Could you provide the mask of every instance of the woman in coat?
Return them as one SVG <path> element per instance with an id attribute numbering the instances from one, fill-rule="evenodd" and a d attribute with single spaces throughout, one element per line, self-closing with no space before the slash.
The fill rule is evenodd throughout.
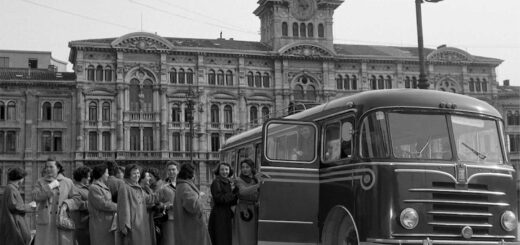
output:
<path id="1" fill-rule="evenodd" d="M 177 188 L 173 210 L 174 208 L 175 245 L 207 245 L 211 244 L 209 233 L 203 218 L 203 203 L 202 196 L 205 194 L 200 192 L 193 182 L 195 171 L 195 167 L 191 164 L 183 164 L 180 169 L 177 182 Z"/>
<path id="2" fill-rule="evenodd" d="M 79 200 L 79 195 L 73 189 L 73 181 L 62 174 L 64 170 L 60 163 L 50 157 L 46 162 L 45 169 L 45 176 L 37 180 L 32 191 L 33 197 L 37 204 L 35 245 L 57 245 L 55 244 L 65 245 L 72 244 L 72 231 L 59 229 L 56 225 L 57 215 L 60 209 L 67 199 L 75 200 Z M 73 205 L 74 201 L 68 203 Z"/>
<path id="3" fill-rule="evenodd" d="M 151 228 L 150 220 L 147 214 L 147 205 L 150 203 L 155 203 L 156 198 L 156 194 L 148 195 L 138 183 L 140 176 L 140 170 L 138 166 L 133 163 L 125 168 L 125 184 L 118 191 L 117 211 L 118 221 L 118 229 L 122 237 L 122 244 L 129 245 L 135 245 L 150 244 L 152 240 Z"/>
<path id="4" fill-rule="evenodd" d="M 179 164 L 174 161 L 168 161 L 166 165 L 167 175 L 167 182 L 157 192 L 159 197 L 159 201 L 163 204 L 167 215 L 167 219 L 163 221 L 160 225 L 161 229 L 161 238 L 159 241 L 159 245 L 175 245 L 174 228 L 174 223 L 173 204 L 175 199 L 176 191 L 176 180 L 178 171 L 177 171 Z"/>
<path id="5" fill-rule="evenodd" d="M 93 183 L 89 186 L 88 207 L 90 217 L 89 220 L 90 240 L 92 245 L 115 245 L 115 233 L 112 225 L 114 220 L 114 216 L 117 209 L 117 204 L 113 202 L 110 190 L 106 184 L 109 175 L 106 165 L 99 165 L 94 167 L 92 173 Z"/>
<path id="6" fill-rule="evenodd" d="M 147 208 L 147 212 L 145 214 L 147 220 L 148 218 L 151 240 L 146 244 L 155 245 L 156 245 L 156 234 L 154 220 L 154 209 L 155 205 L 152 203 L 146 204 Z M 146 195 L 151 195 L 154 191 L 151 189 L 150 184 L 151 177 L 150 170 L 148 169 L 143 169 L 140 174 L 139 183 Z"/>
<path id="7" fill-rule="evenodd" d="M 20 193 L 19 188 L 27 174 L 23 169 L 17 167 L 8 172 L 8 184 L 4 191 L 2 201 L 0 205 L 0 231 L 4 234 L 0 236 L 0 244 L 21 245 L 28 245 L 31 239 L 30 230 L 24 216 L 26 212 L 32 211 L 32 207 L 37 207 L 34 205 L 25 204 Z"/>
<path id="8" fill-rule="evenodd" d="M 236 180 L 236 186 L 238 190 L 238 202 L 235 215 L 235 233 L 238 241 L 234 244 L 243 245 L 257 245 L 258 213 L 258 198 L 260 185 L 263 181 L 262 179 L 256 176 L 256 172 L 253 161 L 249 159 L 244 159 L 240 164 L 241 174 Z"/>
<path id="9" fill-rule="evenodd" d="M 74 245 L 90 245 L 89 224 L 88 199 L 91 170 L 89 167 L 81 166 L 74 170 L 73 174 L 74 186 L 75 191 L 79 194 L 81 199 L 77 204 L 77 210 L 71 212 L 71 217 L 75 224 L 74 237 Z"/>
<path id="10" fill-rule="evenodd" d="M 213 203 L 213 207 L 210 214 L 208 226 L 212 244 L 215 245 L 228 245 L 232 243 L 232 226 L 233 212 L 231 209 L 232 206 L 236 205 L 237 197 L 233 192 L 232 184 L 230 178 L 233 174 L 231 167 L 228 163 L 220 163 L 214 172 L 216 177 L 211 186 L 211 191 Z"/>

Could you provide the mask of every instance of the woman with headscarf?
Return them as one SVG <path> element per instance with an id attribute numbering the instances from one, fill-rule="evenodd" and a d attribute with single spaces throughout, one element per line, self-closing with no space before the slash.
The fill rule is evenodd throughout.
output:
<path id="1" fill-rule="evenodd" d="M 93 182 L 89 188 L 88 202 L 89 218 L 90 240 L 92 245 L 115 245 L 115 233 L 112 225 L 117 208 L 117 204 L 112 201 L 111 191 L 106 184 L 109 176 L 107 166 L 103 164 L 94 167 L 92 173 Z"/>
<path id="2" fill-rule="evenodd" d="M 149 217 L 147 214 L 147 204 L 154 203 L 157 198 L 155 194 L 150 195 L 139 185 L 140 173 L 140 168 L 136 164 L 131 164 L 125 168 L 125 183 L 118 191 L 117 209 L 118 223 L 118 229 L 121 236 L 122 244 L 129 245 L 134 245 L 151 244 L 152 238 L 151 226 Z"/>
<path id="3" fill-rule="evenodd" d="M 233 212 L 231 208 L 232 206 L 236 205 L 237 197 L 233 190 L 232 184 L 230 178 L 233 174 L 231 167 L 228 163 L 219 163 L 215 171 L 215 179 L 211 185 L 211 191 L 213 203 L 213 207 L 210 214 L 208 227 L 212 245 L 228 245 L 232 243 L 232 226 Z"/>
<path id="4" fill-rule="evenodd" d="M 8 184 L 5 188 L 0 206 L 0 230 L 3 234 L 0 238 L 0 244 L 21 245 L 25 245 L 29 244 L 31 237 L 30 230 L 24 216 L 26 212 L 31 212 L 36 207 L 35 203 L 29 204 L 24 204 L 24 201 L 21 196 L 19 189 L 21 184 L 22 184 L 27 173 L 22 169 L 18 167 L 10 170 L 8 173 Z"/>
<path id="5" fill-rule="evenodd" d="M 239 177 L 236 180 L 236 186 L 238 190 L 238 203 L 235 212 L 235 232 L 237 240 L 238 240 L 236 244 L 243 245 L 255 245 L 257 242 L 258 214 L 258 198 L 260 185 L 263 181 L 261 178 L 256 176 L 255 163 L 250 159 L 244 159 L 240 164 L 240 168 L 241 172 Z"/>
<path id="6" fill-rule="evenodd" d="M 177 179 L 177 188 L 173 210 L 174 208 L 175 245 L 210 245 L 211 243 L 208 231 L 203 216 L 203 201 L 202 197 L 205 193 L 201 193 L 194 183 L 195 167 L 191 164 L 185 164 L 181 166 Z"/>
<path id="7" fill-rule="evenodd" d="M 45 176 L 37 180 L 32 192 L 33 198 L 37 204 L 36 225 L 36 232 L 35 245 L 54 245 L 59 244 L 61 245 L 72 244 L 72 230 L 58 229 L 57 222 L 57 215 L 64 209 L 73 209 L 74 200 L 79 200 L 79 195 L 73 190 L 73 181 L 63 175 L 64 170 L 61 164 L 53 158 L 49 158 L 46 162 L 45 167 Z"/>

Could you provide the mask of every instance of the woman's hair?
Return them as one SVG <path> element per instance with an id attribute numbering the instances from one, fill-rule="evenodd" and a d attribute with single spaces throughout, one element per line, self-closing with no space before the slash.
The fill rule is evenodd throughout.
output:
<path id="1" fill-rule="evenodd" d="M 251 159 L 247 158 L 243 160 L 240 163 L 240 168 L 241 168 L 243 164 L 247 164 L 251 169 L 251 172 L 253 176 L 256 174 L 255 164 Z"/>
<path id="2" fill-rule="evenodd" d="M 114 161 L 105 161 L 106 167 L 107 165 L 108 171 L 110 176 L 115 176 L 117 173 L 117 169 L 119 168 L 118 164 Z"/>
<path id="3" fill-rule="evenodd" d="M 23 169 L 19 167 L 15 167 L 15 168 L 9 170 L 8 175 L 8 180 L 11 181 L 16 181 L 25 178 L 25 177 L 27 174 L 27 172 Z"/>
<path id="4" fill-rule="evenodd" d="M 223 166 L 227 166 L 229 169 L 229 173 L 227 177 L 229 177 L 233 175 L 234 173 L 233 168 L 232 170 L 231 165 L 225 162 L 220 162 L 222 163 L 219 163 L 214 171 L 214 173 L 216 176 L 220 176 L 220 167 Z"/>
<path id="5" fill-rule="evenodd" d="M 127 166 L 126 166 L 124 174 L 124 178 L 130 178 L 132 170 L 135 169 L 139 169 L 140 171 L 140 167 L 136 164 L 131 164 Z"/>
<path id="6" fill-rule="evenodd" d="M 160 180 L 161 178 L 160 173 L 159 175 L 159 171 L 158 169 L 154 167 L 151 167 L 147 169 L 147 172 L 151 175 L 157 180 Z"/>
<path id="7" fill-rule="evenodd" d="M 84 178 L 88 178 L 89 174 L 92 170 L 89 167 L 85 166 L 81 166 L 77 168 L 73 171 L 73 179 L 78 182 L 79 182 Z"/>
<path id="8" fill-rule="evenodd" d="M 191 164 L 190 163 L 186 163 L 186 164 L 181 165 L 179 172 L 177 176 L 178 179 L 188 180 L 193 178 L 195 175 L 195 167 Z"/>
<path id="9" fill-rule="evenodd" d="M 152 174 L 151 171 L 151 169 L 149 168 L 143 168 L 140 173 L 139 182 L 145 178 L 146 174 L 147 173 Z"/>
<path id="10" fill-rule="evenodd" d="M 49 157 L 46 162 L 55 162 L 56 168 L 57 166 L 58 172 L 56 173 L 60 174 L 63 174 L 64 173 L 64 169 L 61 163 L 58 161 L 53 157 Z"/>
<path id="11" fill-rule="evenodd" d="M 166 168 L 170 166 L 170 165 L 174 165 L 174 166 L 178 167 L 180 166 L 179 162 L 173 160 L 169 160 L 168 162 L 167 160 L 165 167 L 166 165 Z"/>
<path id="12" fill-rule="evenodd" d="M 124 176 L 125 171 L 125 167 L 121 166 L 118 166 L 115 171 L 115 174 L 113 175 L 117 175 L 119 172 L 123 173 Z"/>
<path id="13" fill-rule="evenodd" d="M 92 171 L 92 179 L 97 180 L 101 178 L 105 173 L 107 169 L 107 168 L 106 164 L 101 164 L 94 166 L 94 167 Z"/>

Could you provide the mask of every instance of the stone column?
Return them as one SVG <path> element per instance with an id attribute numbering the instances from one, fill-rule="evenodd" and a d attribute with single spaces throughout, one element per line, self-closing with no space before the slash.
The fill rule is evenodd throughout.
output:
<path id="1" fill-rule="evenodd" d="M 167 151 L 168 149 L 168 140 L 167 136 L 168 136 L 167 132 L 168 126 L 168 105 L 166 95 L 166 88 L 164 88 L 160 90 L 161 109 L 160 114 L 160 135 L 161 133 L 160 140 L 160 150 L 163 151 Z"/>

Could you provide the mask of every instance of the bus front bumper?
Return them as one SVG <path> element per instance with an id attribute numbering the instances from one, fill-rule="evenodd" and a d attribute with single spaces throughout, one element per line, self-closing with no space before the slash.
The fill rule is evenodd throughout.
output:
<path id="1" fill-rule="evenodd" d="M 418 240 L 408 240 L 374 239 L 370 239 L 369 237 L 368 242 L 360 242 L 360 245 L 373 245 L 392 244 L 396 244 L 400 245 L 403 244 L 426 245 L 484 245 L 520 245 L 520 241 L 507 242 L 502 240 L 503 241 L 479 241 L 447 240 L 434 240 L 430 239 Z"/>

